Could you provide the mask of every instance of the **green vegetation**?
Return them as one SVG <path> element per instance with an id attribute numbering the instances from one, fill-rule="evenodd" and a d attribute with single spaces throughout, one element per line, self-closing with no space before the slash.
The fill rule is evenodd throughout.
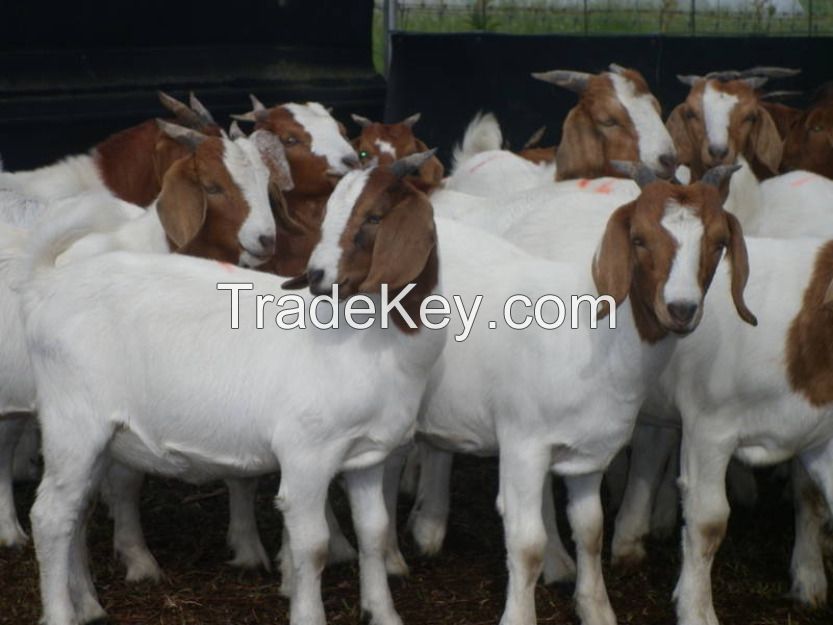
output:
<path id="1" fill-rule="evenodd" d="M 448 6 L 440 2 L 435 5 L 399 8 L 397 15 L 397 28 L 407 31 L 441 33 L 480 31 L 520 34 L 642 34 L 661 33 L 680 36 L 703 35 L 720 35 L 833 36 L 833 0 L 800 0 L 806 15 L 784 17 L 774 15 L 764 7 L 762 2 L 753 2 L 759 9 L 741 13 L 725 11 L 697 12 L 693 19 L 689 11 L 679 11 L 676 0 L 663 0 L 661 8 L 644 1 L 644 7 L 640 9 L 639 0 L 632 0 L 626 9 L 619 0 L 609 0 L 605 8 L 594 2 L 586 9 L 555 9 L 542 6 L 495 6 L 488 0 L 476 0 L 470 7 Z M 382 69 L 382 13 L 380 0 L 374 16 L 374 62 L 378 70 Z"/>

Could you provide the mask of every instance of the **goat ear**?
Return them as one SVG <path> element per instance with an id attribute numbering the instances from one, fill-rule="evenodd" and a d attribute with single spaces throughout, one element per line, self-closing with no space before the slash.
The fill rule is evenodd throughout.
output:
<path id="1" fill-rule="evenodd" d="M 359 288 L 360 292 L 370 293 L 379 291 L 382 284 L 387 284 L 389 289 L 401 288 L 418 277 L 423 270 L 436 243 L 436 235 L 431 205 L 425 195 L 411 190 L 406 190 L 403 197 L 382 219 L 375 240 L 370 270 L 367 276 Z"/>
<path id="2" fill-rule="evenodd" d="M 617 306 L 625 299 L 630 291 L 633 267 L 633 255 L 630 237 L 630 225 L 636 206 L 635 201 L 619 207 L 609 219 L 599 248 L 594 258 L 592 270 L 594 281 L 599 295 L 608 295 L 613 298 Z M 603 309 L 603 315 L 609 314 L 609 309 Z"/>
<path id="3" fill-rule="evenodd" d="M 285 290 L 297 290 L 305 288 L 308 286 L 308 277 L 306 273 L 296 276 L 285 281 L 281 284 L 281 288 Z"/>
<path id="4" fill-rule="evenodd" d="M 603 149 L 601 141 L 590 117 L 581 106 L 576 106 L 570 112 L 564 122 L 562 129 L 562 138 L 556 153 L 556 181 L 578 178 L 591 178 L 603 175 L 605 162 Z"/>
<path id="5" fill-rule="evenodd" d="M 197 236 L 206 219 L 206 201 L 205 196 L 196 176 L 192 159 L 186 158 L 178 161 L 168 170 L 163 179 L 162 188 L 157 204 L 157 212 L 165 233 L 175 246 L 175 251 L 180 251 Z"/>
<path id="6" fill-rule="evenodd" d="M 155 122 L 162 133 L 177 142 L 193 151 L 204 141 L 209 137 L 192 128 L 188 128 L 159 119 Z"/>
<path id="7" fill-rule="evenodd" d="M 444 176 L 444 166 L 434 153 L 423 165 L 420 170 L 422 179 L 433 185 L 439 184 L 442 180 Z M 416 139 L 417 152 L 426 152 L 430 149 L 421 140 Z"/>
<path id="8" fill-rule="evenodd" d="M 291 171 L 282 142 L 274 133 L 262 129 L 254 132 L 250 137 L 257 148 L 270 173 L 270 180 L 276 183 L 284 193 L 290 191 L 295 187 Z"/>
<path id="9" fill-rule="evenodd" d="M 666 127 L 677 150 L 679 164 L 691 165 L 695 160 L 697 152 L 692 142 L 688 132 L 684 117 L 685 103 L 678 105 L 673 109 L 666 122 Z"/>
<path id="10" fill-rule="evenodd" d="M 756 160 L 774 175 L 778 174 L 782 157 L 783 143 L 777 128 L 771 116 L 764 108 L 758 106 L 758 117 L 750 134 L 748 149 L 751 153 L 746 156 L 751 161 Z"/>
<path id="11" fill-rule="evenodd" d="M 748 257 L 741 225 L 737 218 L 729 212 L 725 212 L 730 234 L 730 239 L 727 256 L 731 264 L 731 292 L 734 304 L 738 314 L 743 320 L 753 326 L 757 326 L 757 318 L 747 307 L 744 300 L 743 294 L 749 275 Z"/>

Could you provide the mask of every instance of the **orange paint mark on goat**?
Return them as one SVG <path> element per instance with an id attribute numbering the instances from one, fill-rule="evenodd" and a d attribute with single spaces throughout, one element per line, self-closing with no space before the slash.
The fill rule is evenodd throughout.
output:
<path id="1" fill-rule="evenodd" d="M 503 157 L 503 154 L 496 154 L 485 160 L 481 162 L 469 170 L 469 174 L 473 173 L 488 163 L 495 160 Z"/>
<path id="2" fill-rule="evenodd" d="M 590 183 L 590 180 L 586 178 L 583 178 L 578 181 L 578 186 L 580 189 L 584 189 L 588 187 Z"/>
<path id="3" fill-rule="evenodd" d="M 236 270 L 234 265 L 231 264 L 226 262 L 220 261 L 216 261 L 218 265 L 228 273 L 235 273 Z"/>
<path id="4" fill-rule="evenodd" d="M 609 181 L 603 183 L 594 189 L 595 193 L 605 194 L 609 194 L 613 192 L 613 183 Z"/>
<path id="5" fill-rule="evenodd" d="M 812 181 L 814 177 L 810 176 L 805 176 L 791 183 L 792 188 L 793 187 L 799 187 L 804 185 Z"/>

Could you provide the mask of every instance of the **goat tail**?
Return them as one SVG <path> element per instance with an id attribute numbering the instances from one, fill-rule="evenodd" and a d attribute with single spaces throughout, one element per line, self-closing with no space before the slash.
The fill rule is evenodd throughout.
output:
<path id="1" fill-rule="evenodd" d="M 463 136 L 461 143 L 455 146 L 453 151 L 452 174 L 456 172 L 458 166 L 478 153 L 493 150 L 500 150 L 503 146 L 503 138 L 500 126 L 494 114 L 480 111 L 474 117 L 468 125 Z"/>
<path id="2" fill-rule="evenodd" d="M 112 231 L 125 221 L 125 216 L 111 210 L 102 210 L 101 202 L 96 202 L 97 194 L 92 193 L 72 199 L 71 206 L 63 206 L 61 211 L 50 211 L 48 218 L 43 220 L 31 233 L 25 255 L 25 275 L 33 279 L 45 271 L 55 267 L 57 259 L 75 243 L 91 233 Z M 109 199 L 105 195 L 101 199 Z"/>

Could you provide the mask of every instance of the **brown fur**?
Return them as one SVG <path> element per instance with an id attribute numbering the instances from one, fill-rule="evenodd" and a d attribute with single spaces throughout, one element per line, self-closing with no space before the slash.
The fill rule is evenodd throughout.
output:
<path id="1" fill-rule="evenodd" d="M 376 157 L 380 166 L 389 165 L 395 161 L 413 154 L 428 151 L 427 146 L 414 135 L 411 125 L 405 123 L 387 124 L 375 122 L 361 129 L 361 133 L 352 143 L 364 163 Z M 428 193 L 441 184 L 444 174 L 444 167 L 437 157 L 433 155 L 420 169 L 419 176 L 409 176 L 407 180 L 424 193 Z M 384 141 L 390 144 L 396 155 L 391 155 L 380 150 L 375 142 Z"/>
<path id="2" fill-rule="evenodd" d="M 667 204 L 671 200 L 681 205 L 696 207 L 704 228 L 699 279 L 703 294 L 707 292 L 724 249 L 728 248 L 728 257 L 732 265 L 732 293 L 739 316 L 753 325 L 757 322 L 743 301 L 743 289 L 748 278 L 748 266 L 742 232 L 735 218 L 723 210 L 718 189 L 701 183 L 685 186 L 658 181 L 646 186 L 636 200 L 617 209 L 609 219 L 593 268 L 593 276 L 598 292 L 612 296 L 618 306 L 629 296 L 637 329 L 643 340 L 653 343 L 665 337 L 675 327 L 665 309 L 666 305 L 662 293 L 675 257 L 676 244 L 670 233 L 661 226 Z"/>
<path id="3" fill-rule="evenodd" d="M 188 149 L 169 138 L 162 133 L 153 119 L 114 134 L 95 146 L 95 159 L 105 185 L 120 199 L 145 207 L 152 203 L 160 193 L 163 175 L 175 161 L 188 155 Z M 213 126 L 200 130 L 205 134 L 220 137 L 220 127 Z"/>
<path id="4" fill-rule="evenodd" d="M 721 82 L 717 80 L 708 80 L 714 88 L 738 97 L 738 101 L 730 115 L 728 138 L 728 151 L 724 158 L 715 158 L 710 155 L 703 114 L 703 94 L 708 81 L 700 80 L 693 85 L 685 102 L 674 109 L 666 122 L 667 127 L 677 148 L 679 162 L 691 168 L 692 180 L 699 180 L 707 169 L 720 165 L 734 164 L 741 155 L 745 157 L 757 177 L 762 180 L 777 175 L 780 165 L 782 150 L 781 138 L 775 123 L 770 115 L 762 105 L 752 87 L 740 80 Z"/>
<path id="5" fill-rule="evenodd" d="M 761 101 L 761 106 L 768 112 L 774 123 L 782 140 L 785 140 L 787 135 L 795 122 L 801 117 L 802 113 L 801 109 L 785 105 L 777 102 Z"/>
<path id="6" fill-rule="evenodd" d="M 290 110 L 282 106 L 277 106 L 267 110 L 256 122 L 255 129 L 266 129 L 279 137 L 283 144 L 295 187 L 284 195 L 290 217 L 301 227 L 293 232 L 278 224 L 276 254 L 268 269 L 281 276 L 296 276 L 304 271 L 311 253 L 320 238 L 320 228 L 329 196 L 338 179 L 327 174 L 329 167 L 325 158 L 311 152 L 311 136 L 295 119 Z"/>
<path id="7" fill-rule="evenodd" d="M 604 73 L 591 77 L 576 106 L 570 111 L 562 126 L 562 138 L 555 155 L 557 168 L 556 177 L 557 181 L 605 176 L 623 177 L 622 173 L 610 166 L 612 160 L 639 161 L 638 135 L 629 114 L 616 97 L 613 85 L 608 75 Z M 634 83 L 636 92 L 642 94 L 651 93 L 644 78 L 636 70 L 626 70 L 623 75 Z M 657 101 L 656 107 L 658 114 L 660 109 Z"/>
<path id="8" fill-rule="evenodd" d="M 524 149 L 518 152 L 518 156 L 537 164 L 547 164 L 555 162 L 556 158 L 557 146 L 552 146 L 548 147 L 536 147 Z"/>
<path id="9" fill-rule="evenodd" d="M 786 350 L 788 378 L 793 389 L 806 397 L 809 402 L 815 406 L 822 406 L 833 401 L 833 310 L 824 305 L 825 296 L 833 278 L 833 243 L 827 243 L 818 251 L 813 272 L 804 294 L 800 311 L 792 322 L 787 338 Z"/>
<path id="10" fill-rule="evenodd" d="M 833 179 L 833 101 L 827 101 L 813 106 L 801 114 L 792 127 L 785 140 L 782 167 L 782 171 L 805 170 Z"/>
<path id="11" fill-rule="evenodd" d="M 392 298 L 407 284 L 415 282 L 416 286 L 403 301 L 403 306 L 419 325 L 419 308 L 423 299 L 431 293 L 437 284 L 439 269 L 432 207 L 426 196 L 407 182 L 398 178 L 385 168 L 379 168 L 372 173 L 365 188 L 357 200 L 340 240 L 342 252 L 338 276 L 341 297 L 347 297 L 358 292 L 371 293 L 378 292 L 382 284 L 387 284 Z M 394 315 L 394 322 L 405 332 L 413 332 L 399 315 Z M 369 217 L 378 219 L 378 223 L 368 222 Z"/>

